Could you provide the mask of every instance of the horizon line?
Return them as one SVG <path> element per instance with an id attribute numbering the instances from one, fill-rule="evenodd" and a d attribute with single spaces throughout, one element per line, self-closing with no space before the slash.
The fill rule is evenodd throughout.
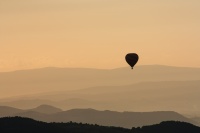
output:
<path id="1" fill-rule="evenodd" d="M 124 68 L 132 68 L 128 66 L 124 66 L 113 68 L 100 68 L 84 67 L 66 67 L 50 66 L 45 66 L 43 67 L 31 68 L 23 69 L 19 69 L 7 71 L 0 71 L 0 73 L 7 73 L 11 72 L 24 71 L 32 70 L 45 69 L 49 68 L 62 69 L 91 69 L 96 70 L 94 69 L 99 70 L 114 70 Z M 200 67 L 183 66 L 174 66 L 170 65 L 154 64 L 148 64 L 146 65 L 136 65 L 135 67 L 151 66 L 156 66 L 171 67 L 186 68 L 192 68 L 196 69 L 200 68 Z"/>

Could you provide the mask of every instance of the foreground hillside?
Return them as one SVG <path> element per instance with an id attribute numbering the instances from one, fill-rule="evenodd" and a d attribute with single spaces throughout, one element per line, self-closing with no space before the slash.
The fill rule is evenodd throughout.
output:
<path id="1" fill-rule="evenodd" d="M 194 126 L 194 125 L 182 122 L 168 121 L 170 122 L 162 122 L 162 123 L 150 126 L 145 126 L 136 128 L 128 129 L 117 127 L 107 127 L 103 126 L 78 123 L 71 123 L 73 122 L 67 123 L 47 123 L 41 122 L 26 118 L 16 117 L 7 118 L 9 117 L 5 118 L 0 118 L 0 132 L 3 133 L 11 133 L 15 132 L 24 133 L 199 133 L 200 131 L 200 127 Z"/>

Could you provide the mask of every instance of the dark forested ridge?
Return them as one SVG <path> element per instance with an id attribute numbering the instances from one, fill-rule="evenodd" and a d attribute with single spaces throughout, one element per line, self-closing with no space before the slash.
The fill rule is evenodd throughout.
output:
<path id="1" fill-rule="evenodd" d="M 94 125 L 89 124 L 75 123 L 71 122 L 67 123 L 48 123 L 37 121 L 34 120 L 29 118 L 15 117 L 7 117 L 3 118 L 0 118 L 0 133 L 12 133 L 16 132 L 21 133 L 129 133 L 131 129 L 127 129 L 118 127 L 110 127 Z"/>
<path id="2" fill-rule="evenodd" d="M 195 126 L 191 124 L 184 122 L 172 121 L 168 121 L 166 122 L 162 122 L 159 124 L 157 124 L 149 126 L 144 126 L 141 128 L 132 128 L 132 133 L 200 133 L 200 127 Z"/>
<path id="3" fill-rule="evenodd" d="M 16 132 L 23 133 L 200 133 L 200 127 L 198 127 L 188 123 L 175 121 L 162 122 L 159 124 L 148 126 L 139 127 L 130 129 L 127 129 L 119 127 L 110 127 L 95 125 L 89 124 L 75 123 L 71 122 L 67 123 L 47 123 L 33 120 L 33 119 L 18 117 L 6 117 L 4 118 L 0 118 L 0 132 L 3 133 L 12 133 Z"/>

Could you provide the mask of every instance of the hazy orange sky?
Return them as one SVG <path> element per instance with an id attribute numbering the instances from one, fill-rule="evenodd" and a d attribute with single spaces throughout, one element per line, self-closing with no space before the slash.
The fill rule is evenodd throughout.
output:
<path id="1" fill-rule="evenodd" d="M 138 65 L 158 64 L 165 65 L 179 66 L 200 67 L 200 0 L 0 0 L 0 71 L 11 71 L 21 69 L 25 69 L 45 67 L 76 67 L 99 68 L 114 68 L 128 66 L 123 57 L 130 52 L 135 52 L 139 54 L 140 58 Z"/>

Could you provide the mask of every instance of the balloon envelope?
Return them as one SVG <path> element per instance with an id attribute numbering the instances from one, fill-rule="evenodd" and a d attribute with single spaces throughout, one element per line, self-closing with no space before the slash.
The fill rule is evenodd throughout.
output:
<path id="1" fill-rule="evenodd" d="M 128 54 L 127 54 L 125 58 L 127 63 L 132 67 L 132 70 L 133 68 L 138 61 L 139 57 L 136 53 L 130 53 Z"/>

